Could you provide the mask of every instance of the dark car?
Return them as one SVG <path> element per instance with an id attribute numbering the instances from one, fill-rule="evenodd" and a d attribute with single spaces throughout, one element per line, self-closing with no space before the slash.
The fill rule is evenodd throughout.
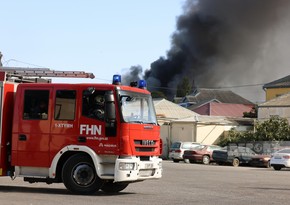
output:
<path id="1" fill-rule="evenodd" d="M 208 164 L 212 161 L 214 161 L 212 157 L 212 152 L 215 150 L 220 150 L 221 148 L 220 146 L 212 145 L 201 145 L 194 148 L 190 150 L 185 150 L 183 156 L 184 161 L 187 162 L 189 161 L 191 163 L 197 162 L 201 162 L 204 164 Z"/>
<path id="2" fill-rule="evenodd" d="M 214 150 L 212 155 L 214 160 L 219 164 L 231 164 L 236 167 L 240 165 L 241 164 L 246 164 L 254 166 L 263 166 L 268 167 L 269 165 L 269 161 L 270 159 L 268 155 L 260 155 L 255 153 L 254 151 L 247 147 L 233 146 L 227 146 L 220 150 Z"/>

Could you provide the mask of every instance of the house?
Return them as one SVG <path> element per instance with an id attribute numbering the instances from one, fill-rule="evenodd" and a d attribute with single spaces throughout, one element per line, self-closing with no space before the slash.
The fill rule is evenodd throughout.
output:
<path id="1" fill-rule="evenodd" d="M 163 151 L 162 158 L 167 158 L 168 156 L 169 148 L 173 142 L 178 141 L 193 141 L 202 143 L 207 144 L 213 144 L 217 142 L 220 137 L 224 137 L 225 132 L 229 131 L 230 129 L 234 127 L 241 130 L 251 129 L 253 123 L 251 118 L 248 122 L 246 118 L 233 118 L 217 116 L 204 116 L 200 115 L 181 106 L 164 99 L 153 100 L 158 122 L 161 126 L 160 131 L 160 135 L 163 142 Z"/>
<path id="2" fill-rule="evenodd" d="M 266 101 L 268 101 L 275 98 L 287 93 L 290 92 L 290 75 L 287 76 L 282 78 L 271 82 L 264 85 L 263 88 L 265 90 L 266 94 Z"/>
<path id="3" fill-rule="evenodd" d="M 230 103 L 221 103 L 213 101 L 211 101 L 206 103 L 205 103 L 196 108 L 192 108 L 192 112 L 193 111 L 201 115 L 215 116 L 219 116 L 238 117 L 243 117 L 245 112 L 249 113 L 250 112 L 253 110 L 253 106 L 255 105 L 236 104 Z"/>
<path id="4" fill-rule="evenodd" d="M 192 117 L 198 115 L 200 115 L 190 110 L 176 104 L 165 99 L 153 99 L 155 109 L 157 117 L 158 123 L 160 124 L 164 124 L 162 123 L 170 121 L 174 120 L 179 119 L 190 117 Z"/>
<path id="5" fill-rule="evenodd" d="M 272 116 L 278 116 L 283 118 L 287 118 L 290 123 L 290 92 L 265 102 L 258 105 L 258 120 L 264 120 L 268 119 Z"/>
<path id="6" fill-rule="evenodd" d="M 185 118 L 197 116 L 198 114 L 194 112 L 176 104 L 165 99 L 153 99 L 153 101 L 157 118 L 158 123 L 161 127 L 160 128 L 160 136 L 163 142 L 163 152 L 162 156 L 163 158 L 167 158 L 167 157 L 171 143 L 172 143 L 170 139 L 171 134 L 171 130 L 169 126 L 172 121 Z"/>
<path id="7" fill-rule="evenodd" d="M 211 89 L 199 89 L 190 95 L 184 97 L 180 105 L 185 107 L 201 115 L 218 116 L 242 117 L 244 112 L 251 112 L 254 106 L 254 104 L 248 100 L 229 90 Z"/>

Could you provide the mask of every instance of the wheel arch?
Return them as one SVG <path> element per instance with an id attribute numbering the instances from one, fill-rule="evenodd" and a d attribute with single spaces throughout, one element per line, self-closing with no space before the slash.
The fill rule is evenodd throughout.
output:
<path id="1" fill-rule="evenodd" d="M 72 156 L 76 154 L 84 154 L 88 156 L 92 161 L 95 167 L 96 172 L 99 177 L 100 177 L 99 163 L 100 161 L 99 156 L 90 148 L 86 146 L 81 146 L 71 145 L 63 148 L 55 155 L 52 161 L 51 167 L 49 169 L 49 177 L 52 178 L 56 178 L 59 180 L 61 180 L 61 173 L 64 163 Z"/>

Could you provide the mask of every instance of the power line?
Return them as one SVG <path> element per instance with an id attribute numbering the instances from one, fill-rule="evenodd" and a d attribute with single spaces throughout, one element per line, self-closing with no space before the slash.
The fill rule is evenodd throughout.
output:
<path id="1" fill-rule="evenodd" d="M 234 88 L 239 88 L 252 87 L 265 85 L 265 83 L 261 83 L 257 84 L 253 84 L 239 85 L 224 86 L 210 87 L 200 87 L 198 88 L 205 89 L 219 89 Z M 148 85 L 148 87 L 153 88 L 160 89 L 169 90 L 173 90 L 175 91 L 179 89 L 175 88 L 165 87 L 152 86 Z"/>
<path id="2" fill-rule="evenodd" d="M 16 62 L 21 63 L 32 66 L 41 67 L 46 68 L 43 66 L 38 65 L 25 62 L 14 59 L 10 59 L 3 62 L 7 65 L 10 64 L 8 63 L 12 61 Z"/>
<path id="3" fill-rule="evenodd" d="M 265 83 L 257 83 L 259 84 L 254 84 L 236 85 L 223 86 L 211 87 L 200 87 L 198 88 L 205 89 L 220 89 L 235 88 L 239 88 L 252 87 L 265 85 Z M 8 65 L 10 61 L 18 62 L 21 63 L 26 64 L 31 66 L 35 66 L 39 67 L 46 68 L 46 67 L 30 63 L 22 61 L 15 59 L 11 59 L 4 61 L 4 63 L 2 64 Z M 176 91 L 179 89 L 171 87 L 164 87 L 152 86 L 148 85 L 149 88 L 158 89 L 169 90 Z M 99 78 L 94 78 L 96 79 L 104 81 L 110 82 L 111 80 Z"/>

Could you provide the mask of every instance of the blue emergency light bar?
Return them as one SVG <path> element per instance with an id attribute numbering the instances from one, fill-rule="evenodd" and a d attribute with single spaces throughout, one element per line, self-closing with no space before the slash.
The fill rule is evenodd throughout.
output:
<path id="1" fill-rule="evenodd" d="M 146 89 L 147 85 L 146 81 L 144 80 L 139 80 L 139 84 L 138 87 L 142 89 Z"/>
<path id="2" fill-rule="evenodd" d="M 116 85 L 120 85 L 121 83 L 121 75 L 113 75 L 113 80 L 112 84 Z"/>

